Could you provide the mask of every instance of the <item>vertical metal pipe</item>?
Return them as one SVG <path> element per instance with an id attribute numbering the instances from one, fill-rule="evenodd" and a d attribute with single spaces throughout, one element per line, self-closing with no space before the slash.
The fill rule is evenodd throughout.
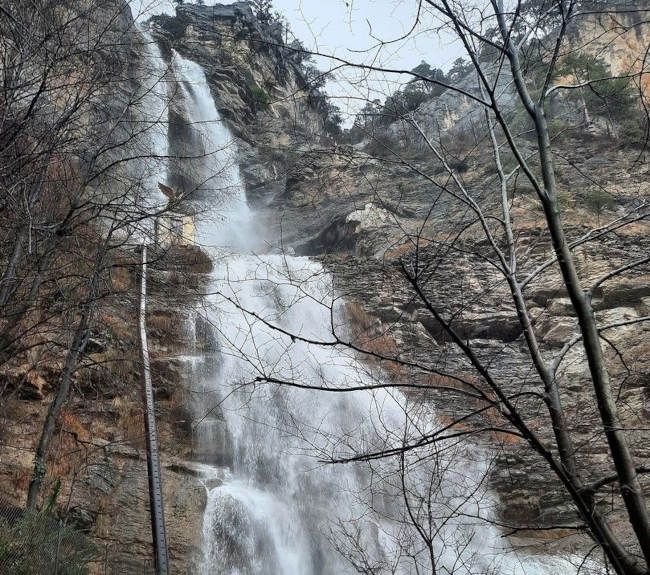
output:
<path id="1" fill-rule="evenodd" d="M 142 388 L 145 406 L 145 423 L 149 487 L 152 530 L 156 571 L 156 575 L 169 575 L 169 563 L 163 505 L 162 482 L 155 421 L 154 400 L 151 379 L 146 329 L 146 300 L 147 278 L 147 246 L 143 245 L 142 249 L 140 299 L 139 314 L 139 335 L 141 358 L 141 370 Z"/>

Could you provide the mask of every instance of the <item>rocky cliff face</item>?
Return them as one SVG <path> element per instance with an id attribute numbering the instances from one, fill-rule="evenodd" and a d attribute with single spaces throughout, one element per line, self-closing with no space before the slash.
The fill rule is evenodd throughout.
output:
<path id="1" fill-rule="evenodd" d="M 148 487 L 136 327 L 138 255 L 128 246 L 112 249 L 102 284 L 94 328 L 73 378 L 72 393 L 59 419 L 43 488 L 43 499 L 54 498 L 56 516 L 89 537 L 99 551 L 91 573 L 142 573 L 153 572 L 148 504 Z M 60 133 L 56 164 L 79 171 L 79 180 L 92 178 L 93 199 L 127 195 L 148 183 L 148 167 L 125 161 L 103 174 L 103 169 L 127 157 L 153 153 L 150 139 L 141 137 L 143 120 L 150 105 L 146 40 L 134 24 L 128 3 L 117 0 L 96 4 L 72 2 L 50 3 L 54 26 L 64 22 L 69 36 L 59 38 L 60 59 L 44 51 L 33 55 L 31 74 L 41 73 L 39 57 L 53 59 L 44 104 L 34 109 L 36 127 L 45 130 L 58 121 L 68 128 Z M 193 572 L 192 562 L 199 552 L 202 513 L 205 505 L 205 490 L 192 463 L 192 436 L 188 413 L 188 372 L 178 354 L 188 352 L 192 304 L 184 290 L 193 285 L 197 290 L 202 272 L 210 266 L 199 251 L 179 248 L 158 259 L 152 271 L 149 313 L 152 366 L 158 417 L 172 566 L 176 572 Z M 66 344 L 60 322 L 76 322 L 76 317 L 50 317 L 57 313 L 46 306 L 64 297 L 66 287 L 56 285 L 52 291 L 48 285 L 42 308 L 33 312 L 42 330 L 35 335 L 47 342 L 4 364 L 0 376 L 0 437 L 3 444 L 0 469 L 0 504 L 3 518 L 5 507 L 24 507 L 27 487 L 32 475 L 34 451 L 49 406 L 54 399 Z M 0 44 L 7 49 L 3 28 L 0 32 Z M 35 25 L 34 42 L 43 30 Z M 3 123 L 9 116 L 2 102 Z M 35 238 L 35 250 L 42 249 Z"/>
<path id="2" fill-rule="evenodd" d="M 148 508 L 148 487 L 137 339 L 137 273 L 122 261 L 116 268 L 111 281 L 119 302 L 106 302 L 101 309 L 101 320 L 91 339 L 83 362 L 74 379 L 75 392 L 60 421 L 58 439 L 50 459 L 45 491 L 48 496 L 59 480 L 61 485 L 57 500 L 57 514 L 69 524 L 88 534 L 98 549 L 98 559 L 91 573 L 117 573 L 152 572 L 151 531 Z M 153 380 L 157 407 L 157 421 L 164 479 L 165 512 L 170 544 L 170 557 L 175 573 L 192 572 L 192 562 L 198 556 L 201 537 L 201 522 L 206 493 L 194 463 L 188 396 L 190 371 L 178 356 L 190 350 L 191 304 L 187 299 L 187 262 L 193 255 L 180 249 L 175 256 L 177 264 L 167 259 L 151 272 L 148 317 Z M 28 385 L 21 384 L 2 407 L 2 443 L 12 447 L 3 454 L 0 482 L 3 497 L 21 505 L 31 473 L 34 444 L 52 396 L 57 366 L 51 365 L 52 370 L 31 378 Z M 19 368 L 13 375 L 18 382 L 22 375 Z M 127 263 L 134 256 L 124 253 Z M 195 271 L 205 264 L 196 264 Z"/>
<path id="3" fill-rule="evenodd" d="M 348 153 L 345 160 L 318 167 L 316 176 L 293 187 L 284 208 L 289 215 L 299 210 L 300 203 L 316 205 L 315 215 L 302 220 L 311 237 L 296 248 L 302 253 L 321 254 L 337 279 L 337 288 L 350 299 L 350 319 L 357 324 L 358 346 L 472 379 L 476 373 L 403 278 L 400 262 L 418 260 L 430 273 L 425 293 L 438 309 L 452 319 L 451 325 L 485 363 L 499 382 L 513 395 L 539 392 L 512 299 L 505 284 L 489 263 L 489 246 L 480 233 L 468 235 L 451 257 L 445 249 L 458 229 L 449 224 L 457 217 L 452 204 L 439 197 L 430 177 L 444 180 L 446 172 L 425 148 L 416 146 L 414 129 L 396 124 L 374 138 L 387 137 L 391 148 L 382 162 L 361 153 Z M 578 241 L 574 252 L 582 281 L 588 286 L 610 270 L 643 257 L 649 247 L 647 213 L 642 207 L 650 192 L 646 179 L 648 172 L 638 148 L 629 146 L 608 117 L 598 129 L 584 128 L 581 108 L 568 100 L 554 102 L 560 118 L 582 125 L 580 132 L 554 139 L 563 215 L 570 241 Z M 605 282 L 593 301 L 598 322 L 609 327 L 604 350 L 616 390 L 621 418 L 630 432 L 631 447 L 638 462 L 647 460 L 647 431 L 638 427 L 648 416 L 650 365 L 646 359 L 650 332 L 647 322 L 628 324 L 648 315 L 647 266 Z M 545 525 L 561 520 L 569 524 L 576 519 L 571 505 L 542 462 L 531 453 L 524 442 L 495 433 L 483 439 L 497 454 L 490 481 L 504 503 L 500 513 L 505 525 Z M 481 138 L 466 140 L 468 129 L 480 124 L 479 110 L 468 98 L 445 94 L 422 106 L 414 115 L 423 129 L 444 151 L 445 157 L 472 197 L 486 207 L 495 186 L 490 154 L 475 150 Z M 581 463 L 594 477 L 611 474 L 607 443 L 593 432 L 600 423 L 583 350 L 579 344 L 570 346 L 557 377 Z M 553 268 L 526 287 L 525 294 L 545 358 L 553 358 L 576 333 L 578 325 L 557 269 Z M 634 14 L 613 23 L 610 17 L 586 19 L 587 24 L 572 36 L 572 41 L 603 57 L 615 75 L 638 70 L 645 26 Z M 524 277 L 553 256 L 541 215 L 530 190 L 514 187 L 511 207 L 520 258 L 518 274 Z M 444 423 L 460 417 L 471 409 L 462 398 L 451 393 L 419 394 L 419 399 L 434 401 Z M 553 430 L 537 405 L 521 401 L 521 407 L 542 437 L 551 443 Z M 620 507 L 604 496 L 597 502 L 618 530 L 625 523 Z M 639 208 L 638 216 L 613 233 L 593 232 Z M 535 158 L 534 144 L 521 137 L 518 141 L 524 157 Z M 427 379 L 399 368 L 397 376 L 423 382 Z M 573 548 L 588 549 L 589 541 L 569 536 Z M 514 113 L 508 93 L 500 95 L 506 113 Z M 596 241 L 582 243 L 580 238 L 596 236 Z M 463 86 L 470 90 L 474 82 L 469 78 Z M 618 135 L 617 145 L 612 146 L 612 135 Z M 490 425 L 489 418 L 476 425 Z"/>
<path id="4" fill-rule="evenodd" d="M 432 211 L 432 183 L 417 173 L 440 174 L 440 165 L 420 149 L 408 148 L 414 136 L 393 124 L 386 132 L 404 146 L 411 169 L 396 157 L 373 158 L 361 147 L 354 149 L 332 146 L 326 152 L 305 146 L 299 163 L 286 179 L 278 180 L 264 205 L 258 205 L 272 228 L 282 224 L 284 248 L 321 258 L 334 274 L 337 290 L 348 298 L 350 315 L 359 345 L 468 377 L 476 375 L 425 307 L 415 300 L 400 271 L 399 260 L 415 256 L 414 237 L 425 238 L 417 248 L 417 255 L 437 269 L 428 287 L 430 297 L 443 312 L 454 315 L 453 327 L 492 367 L 494 375 L 512 394 L 538 391 L 513 304 L 497 273 L 478 256 L 485 246 L 479 237 L 467 240 L 457 257 L 444 259 L 438 251 L 452 232 L 447 225 L 451 204 L 441 198 Z M 638 162 L 638 149 L 624 146 L 610 147 L 606 129 L 565 136 L 556 142 L 564 218 L 572 241 L 635 209 L 650 193 L 647 166 Z M 595 300 L 596 316 L 603 325 L 619 324 L 608 337 L 607 358 L 613 377 L 623 382 L 618 390 L 622 421 L 633 429 L 647 417 L 650 365 L 645 358 L 649 340 L 648 323 L 624 325 L 648 314 L 648 272 L 641 268 L 604 284 Z M 497 454 L 490 482 L 506 502 L 500 512 L 505 524 L 546 525 L 559 520 L 575 521 L 572 507 L 562 490 L 549 488 L 553 483 L 548 470 L 523 443 L 495 433 L 485 441 Z M 490 195 L 490 151 L 464 157 L 471 146 L 461 136 L 480 115 L 471 102 L 445 93 L 418 110 L 418 117 L 434 137 L 451 128 L 453 157 L 466 159 L 454 166 L 467 187 L 483 200 Z M 572 346 L 566 357 L 560 385 L 582 464 L 596 474 L 610 472 L 605 441 L 591 435 L 599 420 L 581 346 Z M 525 289 L 545 358 L 553 357 L 574 334 L 578 326 L 557 270 L 553 269 Z M 572 42 L 591 47 L 616 75 L 639 66 L 633 55 L 643 53 L 644 24 L 629 15 L 614 23 L 591 18 L 572 37 Z M 608 269 L 642 257 L 649 247 L 648 226 L 645 215 L 614 233 L 575 248 L 580 274 L 586 285 L 602 276 Z M 522 189 L 514 196 L 512 206 L 522 253 L 526 253 L 520 272 L 525 275 L 553 256 L 541 216 L 530 190 Z M 469 409 L 461 397 L 433 392 L 418 398 L 434 402 L 442 419 L 458 417 Z M 552 430 L 533 403 L 524 409 L 543 438 L 552 439 Z M 639 462 L 648 458 L 646 433 L 640 430 L 631 434 L 632 449 Z M 554 103 L 561 116 L 582 122 L 582 111 L 568 100 Z M 262 132 L 279 128 L 270 117 L 256 117 L 249 125 Z M 244 153 L 241 157 L 244 172 L 257 167 L 257 159 Z M 589 547 L 588 540 L 567 538 L 563 544 Z M 533 153 L 534 145 L 522 138 L 521 145 L 525 157 Z M 614 508 L 603 498 L 598 504 L 609 513 Z M 511 101 L 505 92 L 501 96 L 507 111 Z M 398 370 L 396 377 L 421 377 Z M 276 155 L 289 154 L 287 147 L 280 145 Z M 618 526 L 622 517 L 613 514 L 613 524 Z"/>
<path id="5" fill-rule="evenodd" d="M 539 391 L 510 294 L 496 270 L 482 258 L 488 246 L 479 237 L 462 242 L 452 258 L 441 249 L 455 232 L 446 224 L 454 212 L 441 200 L 431 216 L 432 185 L 402 166 L 358 158 L 330 180 L 326 191 L 313 197 L 309 180 L 293 191 L 304 201 L 311 197 L 318 214 L 326 214 L 319 225 L 310 218 L 316 232 L 297 248 L 305 253 L 320 253 L 336 278 L 337 289 L 347 296 L 360 347 L 471 379 L 477 374 L 415 295 L 401 273 L 400 261 L 417 257 L 435 270 L 427 284 L 427 295 L 443 314 L 453 318 L 452 326 L 490 367 L 492 374 L 513 394 Z M 601 144 L 570 139 L 557 145 L 564 199 L 564 216 L 570 240 L 575 240 L 634 209 L 649 193 L 647 166 L 634 166 L 639 151 L 633 149 L 614 151 Z M 646 358 L 650 333 L 647 323 L 625 326 L 625 322 L 647 316 L 649 291 L 647 269 L 641 268 L 605 283 L 594 301 L 597 319 L 604 325 L 624 324 L 608 333 L 606 355 L 619 395 L 621 416 L 626 426 L 635 429 L 648 417 L 650 365 Z M 486 445 L 497 452 L 490 483 L 502 498 L 501 519 L 507 525 L 548 525 L 559 520 L 575 522 L 574 511 L 564 492 L 557 486 L 545 465 L 521 442 L 495 433 L 482 438 Z M 583 464 L 594 476 L 611 474 L 607 444 L 593 434 L 599 419 L 582 347 L 578 345 L 571 347 L 559 376 L 562 397 Z M 576 332 L 578 324 L 556 268 L 527 286 L 525 293 L 545 357 L 551 359 Z M 649 247 L 647 214 L 639 220 L 574 250 L 581 277 L 587 286 L 613 268 L 644 257 Z M 529 195 L 514 196 L 512 207 L 522 256 L 519 272 L 522 277 L 553 256 L 540 214 Z M 490 157 L 482 156 L 462 169 L 461 176 L 466 188 L 489 195 Z M 434 402 L 443 422 L 455 420 L 473 408 L 459 395 L 433 392 L 423 397 Z M 599 214 L 589 207 L 592 189 L 585 185 L 584 173 L 594 182 L 600 182 L 616 201 Z M 535 430 L 550 443 L 553 430 L 533 402 L 527 407 L 521 407 L 533 421 Z M 641 429 L 630 434 L 634 455 L 639 462 L 647 459 L 647 432 Z M 588 549 L 589 541 L 566 532 L 555 533 L 569 549 Z M 618 529 L 624 520 L 605 497 L 599 503 Z M 436 173 L 436 164 L 419 157 L 414 161 L 421 172 Z M 400 368 L 394 376 L 424 383 L 429 379 Z M 300 210 L 288 203 L 286 211 Z M 489 420 L 476 424 L 490 426 Z"/>
<path id="6" fill-rule="evenodd" d="M 643 1 L 635 2 L 633 7 L 630 2 L 614 1 L 609 4 L 610 12 L 600 13 L 593 11 L 585 17 L 580 19 L 579 25 L 570 31 L 572 48 L 583 50 L 594 56 L 602 57 L 609 66 L 613 74 L 622 76 L 630 74 L 637 74 L 644 69 L 643 55 L 647 48 L 647 39 L 650 28 L 646 15 L 650 5 Z M 647 73 L 639 77 L 639 84 L 646 98 L 650 87 Z"/>
<path id="7" fill-rule="evenodd" d="M 294 54 L 284 47 L 284 40 L 279 29 L 260 24 L 245 1 L 226 6 L 208 6 L 186 5 L 178 7 L 176 17 L 161 16 L 153 19 L 152 30 L 168 58 L 172 49 L 203 66 L 220 113 L 238 139 L 236 143 L 243 177 L 245 178 L 249 203 L 254 206 L 266 204 L 282 194 L 295 166 L 288 151 L 298 154 L 322 139 L 323 129 L 322 117 L 312 108 L 308 87 L 299 67 L 294 62 Z"/>

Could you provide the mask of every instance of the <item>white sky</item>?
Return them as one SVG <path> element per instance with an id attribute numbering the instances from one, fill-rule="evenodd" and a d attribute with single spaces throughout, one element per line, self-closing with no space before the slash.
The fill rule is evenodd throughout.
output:
<path id="1" fill-rule="evenodd" d="M 426 13 L 420 15 L 420 22 L 415 31 L 404 41 L 399 39 L 413 27 L 416 18 L 417 0 L 273 0 L 274 8 L 286 18 L 295 34 L 308 49 L 334 55 L 354 62 L 371 63 L 390 68 L 410 70 L 425 59 L 432 67 L 447 69 L 456 58 L 463 55 L 461 47 L 451 42 L 449 35 L 436 33 L 432 16 Z M 327 90 L 344 113 L 352 114 L 362 106 L 364 99 L 382 96 L 395 90 L 400 81 L 396 75 L 374 74 L 368 78 L 357 70 L 337 71 L 335 78 L 328 82 Z M 173 3 L 169 0 L 132 0 L 133 12 L 142 12 L 148 15 L 164 11 L 173 14 Z M 322 70 L 330 70 L 336 63 L 323 58 L 316 58 L 317 66 Z M 380 42 L 393 41 L 380 48 Z M 215 0 L 207 0 L 205 4 L 216 4 Z M 231 4 L 229 0 L 221 0 L 221 4 Z"/>

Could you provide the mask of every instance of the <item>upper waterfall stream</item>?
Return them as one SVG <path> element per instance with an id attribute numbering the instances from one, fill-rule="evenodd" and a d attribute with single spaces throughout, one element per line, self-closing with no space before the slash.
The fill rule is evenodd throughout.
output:
<path id="1" fill-rule="evenodd" d="M 485 485 L 487 458 L 480 448 L 464 442 L 425 457 L 416 449 L 404 457 L 338 465 L 323 464 L 321 460 L 399 447 L 436 428 L 436 416 L 431 405 L 416 403 L 388 386 L 387 375 L 368 365 L 347 348 L 332 344 L 332 327 L 342 334 L 346 332 L 346 313 L 336 296 L 329 273 L 314 259 L 266 252 L 254 214 L 248 207 L 232 137 L 220 117 L 201 66 L 173 52 L 171 65 L 177 88 L 176 116 L 182 115 L 186 132 L 187 160 L 169 166 L 170 178 L 179 182 L 193 178 L 202 209 L 197 222 L 197 242 L 213 256 L 214 268 L 203 314 L 214 330 L 215 349 L 205 356 L 196 372 L 193 404 L 198 448 L 203 462 L 211 466 L 205 480 L 208 493 L 199 571 L 202 575 L 330 575 L 352 573 L 431 574 L 427 548 L 412 521 L 414 516 L 430 528 L 438 573 L 526 575 L 574 574 L 577 569 L 568 558 L 524 554 L 511 550 L 497 527 L 476 517 L 493 518 L 497 502 Z M 350 388 L 367 385 L 374 389 L 348 392 L 318 391 L 304 387 Z M 291 385 L 278 385 L 267 380 L 285 381 Z M 174 150 L 174 141 L 160 147 Z"/>

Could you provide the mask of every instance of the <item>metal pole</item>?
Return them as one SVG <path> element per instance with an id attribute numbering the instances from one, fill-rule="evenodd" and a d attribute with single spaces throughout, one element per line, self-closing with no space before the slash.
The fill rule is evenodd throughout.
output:
<path id="1" fill-rule="evenodd" d="M 143 244 L 142 251 L 140 300 L 139 321 L 139 334 L 141 357 L 141 369 L 143 392 L 145 407 L 145 423 L 150 504 L 156 575 L 169 575 L 169 564 L 163 504 L 162 481 L 156 431 L 153 390 L 152 389 L 146 329 L 146 294 L 147 272 L 147 247 Z"/>

